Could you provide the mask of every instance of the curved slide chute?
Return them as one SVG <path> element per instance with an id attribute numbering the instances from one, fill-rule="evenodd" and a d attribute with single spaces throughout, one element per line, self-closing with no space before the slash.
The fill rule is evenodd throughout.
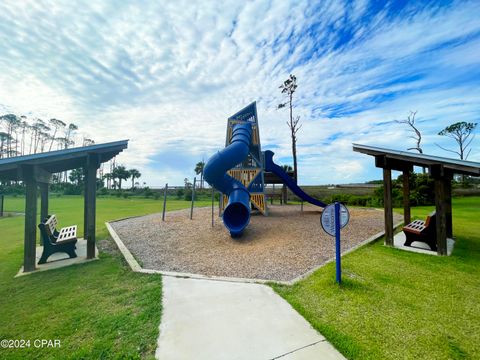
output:
<path id="1" fill-rule="evenodd" d="M 251 124 L 244 123 L 233 126 L 231 141 L 229 145 L 222 150 L 218 152 L 209 159 L 204 169 L 204 179 L 212 186 L 229 197 L 229 201 L 223 213 L 223 220 L 224 224 L 230 232 L 231 236 L 235 237 L 240 235 L 248 224 L 250 219 L 250 194 L 246 188 L 242 183 L 228 175 L 227 171 L 243 161 L 248 156 L 252 132 Z"/>
<path id="2" fill-rule="evenodd" d="M 312 204 L 323 208 L 328 205 L 312 197 L 305 193 L 285 171 L 279 166 L 273 162 L 273 157 L 274 153 L 270 150 L 264 151 L 264 161 L 265 171 L 274 173 L 281 178 L 283 182 L 287 185 L 294 194 L 300 198 Z"/>

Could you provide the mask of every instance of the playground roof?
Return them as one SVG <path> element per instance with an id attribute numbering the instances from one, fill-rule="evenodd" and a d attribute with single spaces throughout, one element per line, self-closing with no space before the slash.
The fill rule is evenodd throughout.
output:
<path id="1" fill-rule="evenodd" d="M 128 147 L 128 140 L 119 141 L 61 150 L 8 158 L 6 159 L 0 159 L 0 179 L 5 180 L 22 180 L 22 167 L 28 165 L 36 166 L 49 173 L 55 173 L 82 167 L 86 164 L 88 156 L 93 155 L 98 157 L 99 164 L 108 161 Z"/>
<path id="2" fill-rule="evenodd" d="M 436 213 L 435 230 L 437 253 L 441 255 L 447 255 L 447 237 L 453 238 L 452 213 L 452 186 L 451 181 L 454 174 L 462 174 L 476 176 L 480 176 L 480 163 L 409 152 L 382 148 L 358 144 L 353 144 L 354 151 L 374 156 L 376 166 L 383 169 L 384 214 L 385 224 L 385 245 L 394 246 L 393 206 L 391 170 L 403 171 L 403 191 L 404 223 L 409 224 L 411 220 L 410 207 L 410 191 L 409 178 L 414 166 L 428 168 L 429 176 L 434 180 L 435 208 Z"/>
<path id="3" fill-rule="evenodd" d="M 36 270 L 36 231 L 38 222 L 37 203 L 37 191 L 40 186 L 41 209 L 39 221 L 43 221 L 50 214 L 48 197 L 49 189 L 48 184 L 51 180 L 52 173 L 60 172 L 83 167 L 85 172 L 84 205 L 84 237 L 87 241 L 87 259 L 95 258 L 96 194 L 96 176 L 100 164 L 109 160 L 128 147 L 128 139 L 114 142 L 28 155 L 9 158 L 0 160 L 0 180 L 23 180 L 25 185 L 24 259 L 23 272 L 30 272 Z"/>
<path id="4" fill-rule="evenodd" d="M 389 161 L 393 164 L 396 164 L 398 168 L 392 167 L 394 170 L 403 170 L 402 167 L 407 166 L 416 166 L 432 168 L 432 166 L 440 166 L 449 172 L 474 176 L 480 176 L 480 163 L 476 162 L 448 158 L 424 154 L 389 149 L 358 144 L 353 144 L 353 151 L 384 158 L 384 161 Z"/>

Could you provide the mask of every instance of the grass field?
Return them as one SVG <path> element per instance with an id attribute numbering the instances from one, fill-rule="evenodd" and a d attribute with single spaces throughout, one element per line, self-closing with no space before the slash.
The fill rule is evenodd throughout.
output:
<path id="1" fill-rule="evenodd" d="M 0 339 L 18 339 L 31 340 L 31 347 L 23 349 L 0 349 L 0 359 L 46 358 L 67 359 L 145 358 L 153 358 L 161 312 L 161 276 L 133 273 L 119 256 L 105 253 L 100 254 L 101 260 L 51 271 L 14 278 L 23 262 L 23 216 L 0 218 Z M 107 232 L 104 221 L 161 211 L 163 202 L 147 199 L 99 198 L 97 204 L 97 239 L 107 239 Z M 83 198 L 79 196 L 63 196 L 50 198 L 50 212 L 58 215 L 60 226 L 78 224 L 81 233 L 83 228 Z M 6 197 L 5 211 L 24 211 L 24 198 Z M 37 349 L 32 345 L 35 339 L 59 339 L 62 347 Z M 189 202 L 172 200 L 167 203 L 169 211 L 190 206 Z M 208 204 L 200 201 L 199 206 Z"/>
<path id="2" fill-rule="evenodd" d="M 480 357 L 480 229 L 477 222 L 480 212 L 480 197 L 454 198 L 454 231 L 457 241 L 453 255 L 449 257 L 438 257 L 406 252 L 384 247 L 381 240 L 343 257 L 343 284 L 339 288 L 334 282 L 334 264 L 329 264 L 295 286 L 272 285 L 276 291 L 288 301 L 347 357 L 353 359 L 466 359 Z M 101 260 L 13 279 L 22 263 L 23 249 L 23 225 L 24 217 L 0 218 L 0 339 L 60 339 L 62 348 L 0 349 L 0 358 L 14 359 L 35 358 L 87 359 L 98 358 L 153 358 L 161 312 L 161 276 L 132 273 L 121 257 L 115 254 L 100 253 Z M 138 198 L 107 198 L 98 198 L 97 239 L 108 237 L 104 221 L 162 211 L 162 201 Z M 77 224 L 83 229 L 83 198 L 78 196 L 51 197 L 50 204 L 51 213 L 56 213 L 62 225 Z M 7 211 L 23 211 L 24 199 L 8 197 L 5 203 Z M 169 200 L 168 210 L 190 207 L 189 201 Z M 432 208 L 414 208 L 413 214 L 422 219 Z M 199 201 L 198 206 L 210 205 L 210 201 Z"/>
<path id="3" fill-rule="evenodd" d="M 467 359 L 480 358 L 480 230 L 479 222 L 480 212 L 480 196 L 453 199 L 454 233 L 457 239 L 453 255 L 449 257 L 439 257 L 402 251 L 383 246 L 383 239 L 346 256 L 342 259 L 343 283 L 340 287 L 334 283 L 335 271 L 333 262 L 294 286 L 273 285 L 274 289 L 281 295 L 348 358 L 353 359 Z M 412 208 L 413 215 L 423 219 L 432 208 Z"/>

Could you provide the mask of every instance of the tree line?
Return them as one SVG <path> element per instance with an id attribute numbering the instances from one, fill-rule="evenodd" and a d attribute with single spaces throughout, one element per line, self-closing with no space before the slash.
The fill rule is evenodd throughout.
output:
<path id="1" fill-rule="evenodd" d="M 59 119 L 53 118 L 45 121 L 39 118 L 31 118 L 10 113 L 8 114 L 0 115 L 0 159 L 40 153 L 55 150 L 62 150 L 78 146 L 87 146 L 95 144 L 94 140 L 85 136 L 78 132 L 79 128 L 76 124 L 65 122 Z M 110 173 L 103 174 L 102 170 L 98 180 L 98 188 L 106 186 L 106 189 L 122 189 L 122 181 L 131 180 L 131 190 L 135 189 L 136 180 L 142 176 L 138 169 L 126 169 L 124 165 L 115 166 L 114 161 Z M 52 181 L 58 191 L 63 190 L 72 193 L 78 193 L 83 189 L 84 179 L 83 167 L 66 172 L 53 174 Z M 3 191 L 8 191 L 6 187 L 19 185 L 3 184 Z M 80 136 L 81 142 L 77 141 Z"/>
<path id="2" fill-rule="evenodd" d="M 124 165 L 120 165 L 114 167 L 112 171 L 103 175 L 103 179 L 106 183 L 105 187 L 108 189 L 115 189 L 119 190 L 122 189 L 122 180 L 127 181 L 129 178 L 131 181 L 131 190 L 134 190 L 136 188 L 135 184 L 140 185 L 134 181 L 142 176 L 139 170 L 133 168 L 128 170 Z"/>
<path id="3" fill-rule="evenodd" d="M 52 118 L 46 121 L 39 118 L 30 118 L 9 113 L 0 116 L 0 159 L 39 153 L 47 151 L 58 150 L 75 147 L 78 127 L 75 123 L 67 123 L 56 118 Z M 81 145 L 84 146 L 94 144 L 94 140 L 84 136 L 83 135 Z"/>

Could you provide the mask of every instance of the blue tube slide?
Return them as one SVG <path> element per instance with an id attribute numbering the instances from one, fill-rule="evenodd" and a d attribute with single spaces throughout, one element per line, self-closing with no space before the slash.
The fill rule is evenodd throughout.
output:
<path id="1" fill-rule="evenodd" d="M 226 172 L 244 160 L 248 156 L 252 130 L 250 123 L 234 125 L 232 132 L 231 143 L 222 150 L 218 152 L 209 159 L 204 169 L 204 179 L 212 186 L 216 189 L 229 196 L 229 201 L 223 213 L 223 220 L 224 224 L 229 231 L 232 237 L 239 236 L 248 224 L 250 219 L 250 194 L 243 184 L 230 176 Z"/>
<path id="2" fill-rule="evenodd" d="M 264 151 L 264 161 L 265 171 L 274 173 L 281 178 L 284 183 L 290 188 L 292 192 L 300 198 L 312 204 L 323 208 L 328 205 L 312 197 L 305 193 L 285 171 L 279 166 L 273 162 L 273 157 L 274 153 L 270 150 Z"/>

